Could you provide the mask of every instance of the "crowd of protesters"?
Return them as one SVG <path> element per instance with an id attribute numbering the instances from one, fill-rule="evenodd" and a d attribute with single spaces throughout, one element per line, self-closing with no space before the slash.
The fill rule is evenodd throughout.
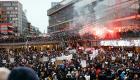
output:
<path id="1" fill-rule="evenodd" d="M 12 37 L 10 38 L 0 38 L 0 43 L 21 43 L 28 42 L 32 42 L 45 41 L 49 41 L 48 37 L 25 37 L 27 38 L 21 37 L 16 38 L 14 37 L 15 38 Z"/>
<path id="2" fill-rule="evenodd" d="M 9 52 L 3 49 L 0 50 L 0 65 L 1 67 L 5 67 L 11 70 L 16 67 L 21 66 L 25 66 L 33 69 L 38 75 L 40 79 L 41 80 L 140 80 L 140 55 L 138 52 L 132 51 L 128 51 L 118 48 L 120 49 L 114 49 L 112 50 L 100 48 L 94 49 L 92 49 L 88 51 L 83 50 L 82 48 L 74 49 L 68 48 L 70 49 L 68 49 L 64 51 L 54 51 L 56 50 L 48 51 L 39 51 L 35 49 L 23 50 L 13 50 L 9 51 Z M 67 60 L 67 59 L 62 60 L 58 62 L 56 58 L 58 57 L 62 57 L 64 55 L 71 55 L 72 53 L 72 59 Z M 44 61 L 43 60 L 44 56 L 48 58 L 48 60 Z M 93 53 L 93 51 L 98 51 L 95 53 Z M 76 50 L 72 52 L 69 52 L 73 50 Z M 94 57 L 91 57 L 91 55 L 94 55 Z"/>
<path id="3" fill-rule="evenodd" d="M 34 42 L 43 41 L 41 42 L 46 41 L 60 41 L 65 40 L 63 41 L 74 40 L 86 39 L 90 39 L 92 40 L 96 38 L 92 35 L 94 34 L 86 33 L 81 36 L 79 33 L 76 33 L 80 31 L 76 31 L 78 30 L 76 28 L 73 32 L 73 30 L 67 31 L 59 31 L 55 33 L 47 34 L 42 36 L 38 36 L 24 37 L 8 37 L 10 38 L 6 37 L 1 37 L 0 39 L 0 43 L 21 43 L 29 41 L 30 42 Z M 137 29 L 136 27 L 135 29 L 129 30 L 125 29 L 127 30 L 124 30 L 124 32 L 119 33 L 121 38 L 127 38 L 129 37 L 136 38 L 140 37 L 140 32 L 139 28 Z"/>

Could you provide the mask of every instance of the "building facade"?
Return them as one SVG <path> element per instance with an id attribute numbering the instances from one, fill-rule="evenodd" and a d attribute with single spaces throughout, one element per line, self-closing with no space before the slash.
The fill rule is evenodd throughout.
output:
<path id="1" fill-rule="evenodd" d="M 23 12 L 22 17 L 22 33 L 20 34 L 25 35 L 26 35 L 27 29 L 28 31 L 28 25 L 29 27 L 28 23 L 29 23 L 26 16 L 26 14 L 23 10 L 22 14 Z"/>
<path id="2" fill-rule="evenodd" d="M 76 39 L 79 38 L 83 40 L 96 40 L 115 39 L 120 39 L 135 38 L 139 38 L 140 36 L 140 0 L 64 0 L 57 5 L 48 10 L 49 21 L 48 32 L 49 34 L 53 36 L 55 40 L 57 39 L 61 41 L 62 41 L 62 39 L 67 41 L 71 39 L 69 38 L 72 37 L 72 41 L 76 36 Z"/>
<path id="3" fill-rule="evenodd" d="M 7 21 L 7 17 L 4 17 L 4 16 L 6 12 L 6 11 L 1 8 L 0 9 L 0 34 L 1 38 L 3 34 L 3 36 L 8 35 L 12 35 L 13 33 L 13 28 L 12 24 L 8 23 Z"/>
<path id="4" fill-rule="evenodd" d="M 12 28 L 13 26 L 13 31 L 15 36 L 20 36 L 23 32 L 25 26 L 27 26 L 27 19 L 24 13 L 22 8 L 22 4 L 20 2 L 16 1 L 0 1 L 0 8 L 6 12 L 3 14 L 3 16 L 6 20 L 5 21 L 1 21 L 0 25 L 1 24 L 6 23 L 11 24 Z"/>

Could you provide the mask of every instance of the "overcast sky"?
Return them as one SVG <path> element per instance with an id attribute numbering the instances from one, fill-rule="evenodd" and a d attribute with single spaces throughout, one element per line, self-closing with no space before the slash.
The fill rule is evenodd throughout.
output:
<path id="1" fill-rule="evenodd" d="M 47 31 L 48 21 L 47 11 L 51 6 L 51 2 L 56 2 L 61 1 L 63 0 L 19 0 L 23 5 L 24 11 L 26 9 L 27 10 L 26 14 L 28 19 L 32 24 L 34 26 L 39 27 L 40 31 L 42 32 L 46 31 L 45 32 Z"/>
<path id="2" fill-rule="evenodd" d="M 20 1 L 23 5 L 23 9 L 28 11 L 26 13 L 26 14 L 29 21 L 30 23 L 31 21 L 32 25 L 39 28 L 41 32 L 47 31 L 48 21 L 47 11 L 51 6 L 51 2 L 56 2 L 61 1 L 63 0 L 17 0 Z M 8 1 L 12 1 L 10 0 L 5 0 Z"/>

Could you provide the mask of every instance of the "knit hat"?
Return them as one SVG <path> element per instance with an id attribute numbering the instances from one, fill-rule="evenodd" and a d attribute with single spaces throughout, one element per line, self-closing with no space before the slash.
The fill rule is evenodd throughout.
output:
<path id="1" fill-rule="evenodd" d="M 39 80 L 38 76 L 37 75 L 34 70 L 31 69 L 26 67 L 18 67 L 14 69 L 13 69 L 10 74 L 8 78 L 8 80 Z"/>

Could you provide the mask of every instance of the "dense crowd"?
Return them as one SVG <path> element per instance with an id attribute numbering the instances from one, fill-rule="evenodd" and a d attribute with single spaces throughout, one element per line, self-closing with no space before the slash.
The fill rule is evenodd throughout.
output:
<path id="1" fill-rule="evenodd" d="M 111 50 L 107 49 L 100 48 L 94 49 L 82 50 L 82 48 L 74 49 L 70 48 L 64 51 L 53 51 L 55 50 L 49 51 L 39 51 L 34 49 L 26 50 L 12 50 L 8 52 L 3 49 L 0 50 L 0 66 L 9 68 L 11 70 L 16 67 L 21 66 L 25 66 L 33 69 L 38 75 L 40 79 L 41 80 L 140 80 L 140 53 L 133 51 L 128 51 L 121 49 L 120 48 Z M 67 56 L 69 55 L 71 55 L 73 56 L 69 59 L 59 59 L 58 61 L 58 57 Z M 44 59 L 45 57 L 45 61 Z"/>
<path id="2" fill-rule="evenodd" d="M 15 37 L 17 38 L 13 37 L 10 38 L 6 37 L 0 37 L 0 43 L 19 43 L 23 42 L 21 43 L 26 42 L 35 42 L 42 41 L 42 42 L 49 41 L 60 41 L 65 40 L 63 41 L 73 40 L 77 40 L 84 39 L 85 41 L 85 39 L 89 40 L 87 39 L 92 40 L 96 38 L 92 35 L 94 34 L 86 33 L 82 34 L 76 33 L 79 32 L 76 28 L 75 30 L 71 30 L 67 31 L 68 30 L 64 31 L 59 31 L 55 33 L 45 34 L 47 35 L 40 36 L 36 37 L 38 36 L 24 37 Z M 136 38 L 140 37 L 140 32 L 139 28 L 135 28 L 131 30 L 124 29 L 123 32 L 119 33 L 120 37 L 123 38 L 127 38 L 129 37 Z"/>
<path id="3" fill-rule="evenodd" d="M 21 37 L 15 37 L 17 38 L 13 37 L 15 38 L 12 37 L 10 38 L 0 38 L 0 43 L 21 43 L 30 42 L 34 42 L 43 41 L 41 42 L 45 41 L 49 41 L 48 37 L 25 37 L 27 38 Z"/>

